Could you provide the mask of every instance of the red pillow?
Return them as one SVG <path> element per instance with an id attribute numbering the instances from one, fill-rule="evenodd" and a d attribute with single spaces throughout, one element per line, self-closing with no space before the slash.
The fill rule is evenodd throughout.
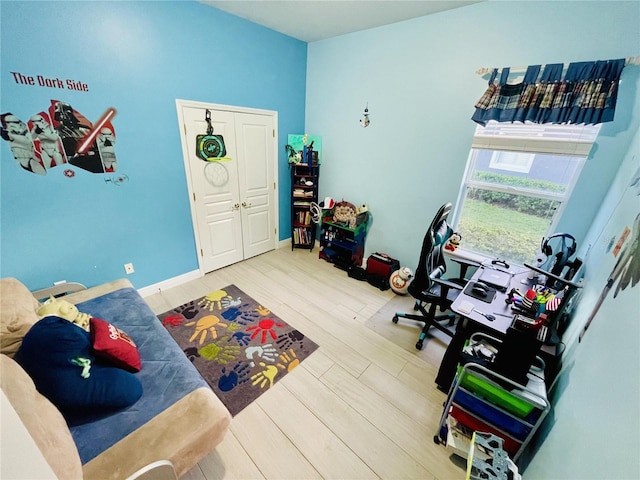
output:
<path id="1" fill-rule="evenodd" d="M 92 347 L 96 356 L 104 359 L 119 367 L 132 372 L 138 372 L 141 368 L 141 359 L 137 348 L 134 342 L 125 332 L 111 324 L 101 319 L 92 317 L 90 320 L 90 326 Z"/>

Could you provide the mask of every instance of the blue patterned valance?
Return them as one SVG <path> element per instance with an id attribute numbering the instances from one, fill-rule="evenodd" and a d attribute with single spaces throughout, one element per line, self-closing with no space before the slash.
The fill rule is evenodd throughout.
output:
<path id="1" fill-rule="evenodd" d="M 501 122 L 524 122 L 560 124 L 595 124 L 612 121 L 614 117 L 619 79 L 625 64 L 625 59 L 570 63 L 563 78 L 564 64 L 535 65 L 527 67 L 523 82 L 516 84 L 507 84 L 510 68 L 502 68 L 498 79 L 499 69 L 493 69 L 487 90 L 475 105 L 476 110 L 472 117 L 474 121 L 484 126 L 490 120 Z"/>

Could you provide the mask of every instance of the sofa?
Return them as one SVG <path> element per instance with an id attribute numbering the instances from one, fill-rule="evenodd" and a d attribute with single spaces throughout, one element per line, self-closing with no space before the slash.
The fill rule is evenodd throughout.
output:
<path id="1" fill-rule="evenodd" d="M 3 392 L 56 476 L 61 479 L 125 479 L 154 462 L 171 461 L 178 477 L 183 475 L 222 441 L 229 427 L 231 415 L 201 376 L 128 280 L 123 279 L 63 296 L 66 301 L 76 305 L 79 311 L 109 322 L 126 333 L 135 344 L 141 361 L 140 371 L 131 374 L 141 386 L 141 397 L 125 408 L 72 411 L 58 408 L 37 389 L 31 376 L 26 372 L 20 359 L 22 343 L 26 335 L 43 326 L 51 317 L 40 318 L 36 312 L 42 305 L 21 282 L 13 278 L 0 279 L 0 384 Z"/>

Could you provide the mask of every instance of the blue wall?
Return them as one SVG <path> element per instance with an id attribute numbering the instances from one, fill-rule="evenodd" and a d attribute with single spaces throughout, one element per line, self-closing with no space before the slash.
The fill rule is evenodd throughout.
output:
<path id="1" fill-rule="evenodd" d="M 49 107 L 51 98 L 68 103 L 93 122 L 109 107 L 115 107 L 118 113 L 113 122 L 116 132 L 117 175 L 93 174 L 76 168 L 74 178 L 63 177 L 64 167 L 51 168 L 46 176 L 34 175 L 17 166 L 7 142 L 0 140 L 1 196 L 1 277 L 15 276 L 33 290 L 63 279 L 83 282 L 90 286 L 124 276 L 123 264 L 132 261 L 137 272 L 129 277 L 138 289 L 198 269 L 178 126 L 175 99 L 183 99 L 278 111 L 278 144 L 281 212 L 280 238 L 289 238 L 288 191 L 288 167 L 284 147 L 289 132 L 303 132 L 307 44 L 192 1 L 174 2 L 66 2 L 0 2 L 1 34 L 1 113 L 11 112 L 26 122 L 30 116 Z M 89 92 L 16 83 L 12 71 L 27 76 L 79 81 L 88 85 Z M 128 182 L 108 184 L 105 179 L 126 174 Z"/>
<path id="2" fill-rule="evenodd" d="M 585 282 L 569 329 L 562 337 L 567 346 L 563 361 L 564 366 L 551 393 L 553 409 L 542 429 L 544 442 L 523 476 L 528 479 L 640 479 L 640 462 L 637 455 L 640 450 L 640 350 L 637 343 L 640 338 L 640 285 L 622 281 L 623 275 L 612 277 L 617 262 L 628 266 L 627 274 L 634 270 L 634 279 L 638 280 L 638 264 L 627 263 L 640 233 L 636 218 L 640 215 L 640 132 L 636 132 L 635 138 L 608 193 L 588 235 L 591 248 L 586 258 Z M 619 253 L 612 248 L 624 232 L 627 227 L 631 232 Z M 593 315 L 593 321 L 584 333 L 586 320 Z M 584 332 L 582 343 L 576 343 L 576 337 Z M 609 291 L 605 288 L 611 277 L 613 286 Z"/>
<path id="3" fill-rule="evenodd" d="M 17 168 L 8 145 L 0 140 L 1 276 L 16 276 L 34 290 L 64 278 L 93 285 L 123 276 L 122 264 L 132 261 L 137 269 L 131 279 L 138 289 L 197 269 L 197 265 L 175 107 L 175 98 L 274 110 L 279 112 L 280 240 L 289 237 L 288 167 L 283 154 L 287 134 L 306 131 L 324 137 L 320 194 L 371 205 L 374 221 L 366 249 L 386 251 L 413 267 L 426 224 L 443 201 L 455 201 L 473 134 L 472 107 L 487 85 L 475 72 L 476 68 L 619 58 L 640 54 L 640 4 L 636 2 L 486 2 L 426 17 L 310 44 L 307 62 L 307 45 L 195 2 L 4 2 L 0 3 L 1 38 L 0 113 L 11 111 L 25 120 L 48 106 L 51 98 L 66 101 L 93 120 L 111 105 L 119 110 L 116 120 L 118 171 L 130 179 L 121 185 L 105 184 L 105 176 L 77 171 L 73 179 L 64 178 L 59 166 L 43 178 Z M 578 236 L 587 264 L 585 289 L 568 336 L 567 368 L 561 375 L 554 426 L 527 471 L 527 478 L 637 478 L 640 421 L 638 403 L 638 287 L 627 288 L 615 299 L 608 295 L 581 345 L 575 341 L 616 261 L 607 246 L 638 211 L 638 196 L 628 198 L 629 179 L 638 168 L 640 67 L 624 68 L 615 122 L 604 125 L 559 227 Z M 10 72 L 82 81 L 90 87 L 89 93 L 16 84 Z M 357 122 L 368 101 L 372 125 L 363 130 Z"/>
<path id="4" fill-rule="evenodd" d="M 636 2 L 519 2 L 489 1 L 391 25 L 311 43 L 308 51 L 306 131 L 323 137 L 323 159 L 320 198 L 328 196 L 370 206 L 374 222 L 367 238 L 367 254 L 376 251 L 387 252 L 412 269 L 416 266 L 425 229 L 440 205 L 449 200 L 455 204 L 476 125 L 471 119 L 474 105 L 486 88 L 487 82 L 474 72 L 480 68 L 612 59 L 638 55 L 640 42 L 640 4 Z M 583 240 L 640 123 L 640 112 L 637 108 L 640 82 L 640 68 L 628 67 L 623 71 L 615 121 L 603 125 L 596 145 L 582 172 L 579 182 L 558 226 L 558 230 L 572 233 L 578 240 L 580 251 L 587 246 Z M 367 102 L 371 121 L 369 128 L 363 129 L 358 121 Z"/>
<path id="5" fill-rule="evenodd" d="M 413 269 L 416 265 L 426 227 L 440 204 L 456 200 L 476 125 L 470 120 L 474 105 L 486 88 L 486 82 L 474 72 L 479 68 L 611 59 L 640 55 L 640 2 L 533 2 L 489 1 L 430 16 L 309 44 L 308 50 L 306 131 L 323 137 L 323 159 L 320 198 L 327 196 L 370 205 L 374 221 L 367 240 L 367 253 L 385 251 Z M 529 479 L 628 479 L 640 476 L 637 454 L 640 448 L 638 322 L 638 284 L 613 299 L 611 292 L 580 345 L 576 338 L 589 317 L 616 260 L 606 249 L 611 237 L 619 236 L 625 225 L 631 226 L 640 206 L 637 196 L 627 200 L 631 211 L 619 212 L 613 225 L 606 225 L 638 165 L 638 132 L 640 124 L 640 66 L 626 66 L 622 74 L 615 120 L 603 126 L 557 229 L 571 233 L 578 239 L 579 255 L 586 259 L 585 288 L 566 337 L 566 366 L 552 392 L 556 407 L 538 440 L 542 445 L 523 475 Z M 358 121 L 367 102 L 372 123 L 364 130 Z"/>

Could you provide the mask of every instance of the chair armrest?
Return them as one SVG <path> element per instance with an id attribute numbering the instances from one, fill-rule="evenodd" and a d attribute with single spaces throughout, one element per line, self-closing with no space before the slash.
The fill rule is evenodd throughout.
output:
<path id="1" fill-rule="evenodd" d="M 449 258 L 453 261 L 461 265 L 469 267 L 469 266 L 474 267 L 479 267 L 483 264 L 482 263 L 469 259 L 468 259 L 461 257 L 456 257 L 451 256 L 447 257 Z"/>
<path id="2" fill-rule="evenodd" d="M 478 262 L 468 259 L 460 257 L 452 257 L 448 257 L 453 261 L 459 264 L 460 268 L 460 278 L 466 279 L 467 271 L 469 267 L 477 268 L 481 266 L 482 264 Z"/>
<path id="3" fill-rule="evenodd" d="M 433 282 L 446 287 L 457 290 L 461 290 L 465 287 L 449 280 L 441 278 L 432 278 Z"/>

